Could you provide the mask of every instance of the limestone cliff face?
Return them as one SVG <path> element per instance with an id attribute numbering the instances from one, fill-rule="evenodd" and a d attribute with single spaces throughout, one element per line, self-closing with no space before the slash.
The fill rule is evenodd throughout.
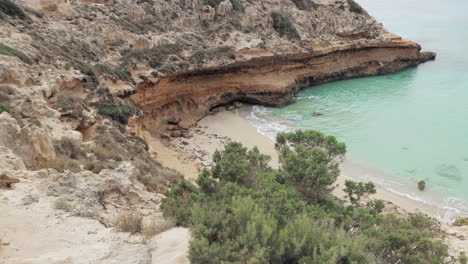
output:
<path id="1" fill-rule="evenodd" d="M 0 87 L 7 86 L 16 91 L 16 95 L 8 95 L 8 102 L 0 102 L 20 114 L 25 119 L 33 121 L 55 140 L 65 137 L 89 140 L 89 134 L 105 117 L 99 114 L 98 105 L 135 105 L 143 111 L 131 111 L 135 116 L 129 125 L 161 133 L 168 128 L 185 130 L 214 107 L 237 100 L 270 105 L 282 105 L 292 100 L 297 90 L 303 87 L 327 81 L 393 72 L 417 64 L 435 56 L 420 52 L 420 46 L 390 33 L 353 0 L 144 0 L 14 0 L 25 15 L 0 12 L 0 39 L 0 44 L 16 49 L 17 55 L 0 50 Z M 40 162 L 27 162 L 27 167 L 37 167 Z M 52 153 L 43 159 L 53 158 Z"/>
<path id="2" fill-rule="evenodd" d="M 139 85 L 137 92 L 130 97 L 140 106 L 144 113 L 140 120 L 144 128 L 157 133 L 169 128 L 173 130 L 176 123 L 180 129 L 185 130 L 206 114 L 214 107 L 236 101 L 240 101 L 275 106 L 280 106 L 291 102 L 298 89 L 325 82 L 356 77 L 391 73 L 435 58 L 435 53 L 421 53 L 419 45 L 410 41 L 397 39 L 387 42 L 369 43 L 334 46 L 327 48 L 317 48 L 310 52 L 303 53 L 273 54 L 267 50 L 259 50 L 247 49 L 239 52 L 253 56 L 249 60 L 224 66 L 214 67 L 177 73 L 162 78 L 157 82 L 145 82 Z"/>

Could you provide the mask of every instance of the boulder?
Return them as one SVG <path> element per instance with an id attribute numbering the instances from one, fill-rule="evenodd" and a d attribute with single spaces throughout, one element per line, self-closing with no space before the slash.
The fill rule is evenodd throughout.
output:
<path id="1" fill-rule="evenodd" d="M 422 180 L 418 182 L 418 189 L 422 191 L 426 188 L 425 187 L 426 184 L 424 180 Z"/>
<path id="2" fill-rule="evenodd" d="M 177 130 L 175 130 L 171 132 L 170 136 L 173 137 L 181 137 L 182 134 L 181 131 Z"/>
<path id="3" fill-rule="evenodd" d="M 10 177 L 7 175 L 3 173 L 4 174 L 0 174 L 0 188 L 11 188 L 13 184 L 21 182 L 18 179 Z"/>

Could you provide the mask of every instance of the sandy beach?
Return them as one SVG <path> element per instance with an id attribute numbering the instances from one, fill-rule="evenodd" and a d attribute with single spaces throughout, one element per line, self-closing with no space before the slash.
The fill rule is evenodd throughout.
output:
<path id="1" fill-rule="evenodd" d="M 222 110 L 211 113 L 198 122 L 191 130 L 191 135 L 190 139 L 182 138 L 176 138 L 160 143 L 150 144 L 150 149 L 153 148 L 158 160 L 164 165 L 182 171 L 190 181 L 194 182 L 200 170 L 211 165 L 211 156 L 217 150 L 221 150 L 224 144 L 230 141 L 237 141 L 249 148 L 257 147 L 263 153 L 271 157 L 270 165 L 274 168 L 278 168 L 278 155 L 274 147 L 274 141 L 270 138 L 258 133 L 256 128 L 247 120 L 238 115 L 233 111 Z M 436 218 L 440 213 L 440 209 L 434 206 L 414 200 L 390 191 L 376 182 L 377 192 L 372 198 L 383 200 L 387 202 L 387 210 L 396 211 L 400 213 L 415 212 L 421 212 Z M 345 199 L 343 189 L 345 179 L 363 180 L 363 175 L 374 174 L 381 175 L 380 171 L 368 168 L 358 162 L 347 158 L 341 166 L 341 174 L 336 183 L 334 194 L 341 199 Z M 453 227 L 443 222 L 442 227 L 448 233 L 447 240 L 454 255 L 459 251 L 468 250 L 468 227 Z M 182 160 L 182 167 L 176 160 Z"/>

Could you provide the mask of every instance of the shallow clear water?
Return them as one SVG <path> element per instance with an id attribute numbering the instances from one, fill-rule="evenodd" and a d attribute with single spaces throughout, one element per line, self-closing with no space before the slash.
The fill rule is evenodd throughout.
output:
<path id="1" fill-rule="evenodd" d="M 381 169 L 393 177 L 416 184 L 420 180 L 425 180 L 428 186 L 439 191 L 449 197 L 455 197 L 468 202 L 468 5 L 468 1 L 464 0 L 404 0 L 385 1 L 381 0 L 360 0 L 361 5 L 390 31 L 421 44 L 424 50 L 435 51 L 438 55 L 436 60 L 395 74 L 334 82 L 305 89 L 300 92 L 295 103 L 281 108 L 255 107 L 250 119 L 266 133 L 293 128 L 315 129 L 336 136 L 347 144 L 349 155 L 375 168 Z M 314 116 L 313 112 L 320 112 L 322 116 Z"/>

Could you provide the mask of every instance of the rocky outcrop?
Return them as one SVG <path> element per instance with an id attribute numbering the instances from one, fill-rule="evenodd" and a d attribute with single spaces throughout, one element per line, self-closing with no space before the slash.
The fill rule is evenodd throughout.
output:
<path id="1" fill-rule="evenodd" d="M 18 125 L 17 121 L 6 112 L 0 113 L 0 147 L 9 148 L 18 156 L 22 159 L 23 165 L 18 165 L 20 168 L 25 165 L 29 168 L 35 169 L 41 167 L 46 162 L 55 158 L 55 152 L 51 140 L 51 136 L 43 129 L 31 124 L 21 127 Z"/>
<path id="2" fill-rule="evenodd" d="M 137 92 L 130 97 L 141 107 L 145 114 L 140 121 L 144 128 L 154 132 L 160 132 L 166 129 L 173 130 L 173 125 L 178 125 L 184 131 L 206 114 L 214 107 L 236 101 L 240 101 L 275 106 L 281 106 L 292 101 L 296 92 L 301 88 L 329 81 L 394 72 L 435 58 L 435 54 L 426 52 L 421 54 L 419 45 L 410 41 L 397 39 L 387 42 L 364 43 L 335 46 L 325 48 L 317 47 L 312 52 L 294 53 L 277 55 L 265 50 L 257 50 L 249 49 L 239 51 L 243 55 L 251 55 L 250 59 L 244 62 L 235 63 L 228 65 L 178 73 L 161 78 L 158 82 L 145 82 L 139 85 Z M 260 56 L 251 56 L 256 54 Z"/>
<path id="3" fill-rule="evenodd" d="M 18 58 L 0 55 L 7 63 L 0 71 L 0 83 L 27 90 L 40 91 L 50 106 L 54 106 L 60 94 L 74 95 L 76 103 L 81 101 L 85 106 L 62 111 L 64 107 L 55 107 L 61 114 L 60 120 L 66 128 L 84 131 L 100 120 L 93 117 L 95 106 L 99 104 L 123 104 L 120 100 L 110 99 L 108 95 L 125 99 L 130 95 L 143 111 L 144 115 L 131 124 L 156 132 L 171 128 L 164 135 L 188 136 L 185 130 L 213 107 L 236 100 L 273 105 L 280 105 L 290 102 L 299 88 L 327 81 L 392 72 L 417 64 L 428 59 L 434 55 L 419 52 L 419 46 L 390 33 L 358 4 L 350 0 L 316 0 L 312 1 L 270 0 L 255 1 L 239 0 L 204 1 L 200 0 L 135 1 L 127 0 L 79 0 L 75 1 L 53 0 L 16 1 L 29 17 L 27 24 L 11 17 L 3 17 L 11 22 L 0 24 L 0 35 L 3 44 L 15 48 L 29 58 L 26 63 Z M 45 114 L 37 115 L 33 111 L 37 106 L 27 104 L 21 107 L 23 116 L 41 118 Z M 32 103 L 40 102 L 36 95 Z M 54 138 L 59 138 L 58 134 L 54 128 Z"/>

